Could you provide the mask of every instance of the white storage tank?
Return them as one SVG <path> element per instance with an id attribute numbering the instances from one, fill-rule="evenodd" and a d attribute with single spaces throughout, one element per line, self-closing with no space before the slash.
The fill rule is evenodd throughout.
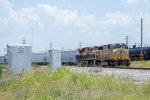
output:
<path id="1" fill-rule="evenodd" d="M 49 65 L 50 71 L 54 71 L 61 67 L 61 51 L 59 50 L 49 50 Z"/>
<path id="2" fill-rule="evenodd" d="M 19 74 L 25 71 L 27 71 L 31 70 L 31 45 L 23 44 L 19 44 L 21 45 L 7 45 L 7 51 L 8 69 L 11 73 L 12 72 L 16 74 Z"/>

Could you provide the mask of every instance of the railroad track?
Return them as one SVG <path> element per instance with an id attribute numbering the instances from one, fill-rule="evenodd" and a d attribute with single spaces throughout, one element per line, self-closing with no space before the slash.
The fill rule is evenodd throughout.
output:
<path id="1" fill-rule="evenodd" d="M 107 66 L 103 67 L 101 66 L 97 66 L 97 68 L 111 68 L 124 69 L 131 69 L 135 70 L 133 69 L 140 70 L 150 70 L 150 68 L 139 68 L 127 67 L 113 67 Z M 82 67 L 84 68 L 83 65 Z M 90 67 L 92 67 L 91 65 Z M 79 67 L 79 66 L 78 65 L 78 67 Z M 80 67 L 81 67 L 81 66 L 80 65 Z"/>
<path id="2" fill-rule="evenodd" d="M 150 68 L 139 68 L 127 67 L 115 67 L 113 68 L 124 69 L 130 69 L 143 70 L 150 70 Z M 105 68 L 109 68 L 111 67 L 107 67 Z M 103 66 L 103 68 L 104 68 L 104 67 Z"/>

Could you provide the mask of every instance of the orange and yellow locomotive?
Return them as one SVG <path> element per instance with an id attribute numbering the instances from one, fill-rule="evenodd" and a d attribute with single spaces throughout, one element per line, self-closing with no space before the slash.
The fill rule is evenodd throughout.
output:
<path id="1" fill-rule="evenodd" d="M 78 64 L 80 64 L 82 66 L 101 66 L 99 65 L 104 66 L 130 66 L 130 62 L 128 46 L 125 44 L 121 43 L 117 43 L 115 44 L 111 44 L 99 46 L 89 47 L 82 48 L 77 51 L 79 51 L 79 55 L 77 57 Z"/>

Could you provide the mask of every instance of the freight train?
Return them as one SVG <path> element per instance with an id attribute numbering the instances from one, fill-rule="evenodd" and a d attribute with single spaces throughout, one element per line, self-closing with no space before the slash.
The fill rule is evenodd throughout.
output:
<path id="1" fill-rule="evenodd" d="M 62 51 L 61 55 L 62 65 L 77 65 L 77 60 L 76 56 L 80 54 L 79 53 L 77 50 L 64 50 L 66 51 Z"/>
<path id="2" fill-rule="evenodd" d="M 61 57 L 62 65 L 77 65 L 77 61 L 76 56 L 79 55 L 78 51 L 76 50 L 66 50 L 61 52 Z M 49 54 L 48 52 L 33 52 L 32 55 L 32 64 L 45 65 L 47 65 L 48 64 Z"/>
<path id="3" fill-rule="evenodd" d="M 87 47 L 81 48 L 76 50 L 72 50 L 62 51 L 61 56 L 62 65 L 70 65 L 87 66 L 113 66 L 111 67 L 118 66 L 130 66 L 130 62 L 128 46 L 125 44 L 121 43 L 117 43 L 115 44 L 111 44 L 99 46 Z M 36 52 L 32 53 L 32 63 L 37 64 L 43 65 L 48 64 L 49 55 L 48 52 L 44 53 L 46 52 L 34 53 Z"/>
<path id="4" fill-rule="evenodd" d="M 81 48 L 77 50 L 70 50 L 62 51 L 61 56 L 62 65 L 70 65 L 87 66 L 117 66 L 126 65 L 124 66 L 129 66 L 130 64 L 129 52 L 128 47 L 126 44 L 121 43 L 117 43 L 115 44 L 111 44 L 99 46 L 87 47 Z M 44 63 L 48 63 L 47 58 L 48 60 L 48 53 L 33 53 L 32 56 L 32 62 L 40 64 Z"/>
<path id="5" fill-rule="evenodd" d="M 62 59 L 61 57 L 62 65 L 77 65 L 77 61 L 76 56 L 80 54 L 79 53 L 77 50 L 64 50 L 66 51 L 62 51 L 61 55 Z M 32 64 L 41 65 L 47 65 L 48 64 L 49 54 L 48 52 L 32 52 L 31 59 Z M 7 62 L 7 55 L 0 55 L 0 64 L 6 64 Z"/>
<path id="6" fill-rule="evenodd" d="M 130 66 L 130 62 L 128 46 L 125 44 L 121 43 L 117 43 L 115 44 L 111 44 L 99 46 L 90 47 L 86 47 L 84 48 L 78 49 L 79 53 L 79 55 L 77 55 L 77 61 L 80 66 L 101 66 L 99 65 L 104 66 L 113 66 L 111 67 L 118 66 Z"/>
<path id="7" fill-rule="evenodd" d="M 137 47 L 133 46 L 135 47 L 129 49 L 130 59 L 133 61 L 146 60 L 150 60 L 150 47 L 143 47 L 142 50 L 143 57 L 141 59 L 141 47 Z"/>
<path id="8" fill-rule="evenodd" d="M 49 64 L 48 63 L 48 57 L 49 53 L 47 52 L 32 52 L 31 61 L 32 59 L 31 63 L 32 61 L 32 64 L 45 65 Z"/>
<path id="9" fill-rule="evenodd" d="M 7 60 L 7 59 L 6 55 L 0 55 L 0 64 L 6 64 Z"/>

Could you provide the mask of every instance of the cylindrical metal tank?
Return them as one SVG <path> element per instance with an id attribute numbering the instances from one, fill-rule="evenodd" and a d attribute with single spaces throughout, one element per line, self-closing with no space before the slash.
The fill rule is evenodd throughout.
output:
<path id="1" fill-rule="evenodd" d="M 32 63 L 39 64 L 43 64 L 48 63 L 48 57 L 49 53 L 47 52 L 33 52 L 32 55 Z"/>
<path id="2" fill-rule="evenodd" d="M 3 64 L 7 63 L 6 60 L 6 55 L 0 55 L 0 64 Z"/>
<path id="3" fill-rule="evenodd" d="M 65 50 L 67 51 L 62 51 L 61 55 L 62 57 L 61 56 L 62 60 L 62 63 L 65 64 L 76 64 L 77 62 L 77 55 L 79 55 L 79 52 L 75 50 Z"/>

